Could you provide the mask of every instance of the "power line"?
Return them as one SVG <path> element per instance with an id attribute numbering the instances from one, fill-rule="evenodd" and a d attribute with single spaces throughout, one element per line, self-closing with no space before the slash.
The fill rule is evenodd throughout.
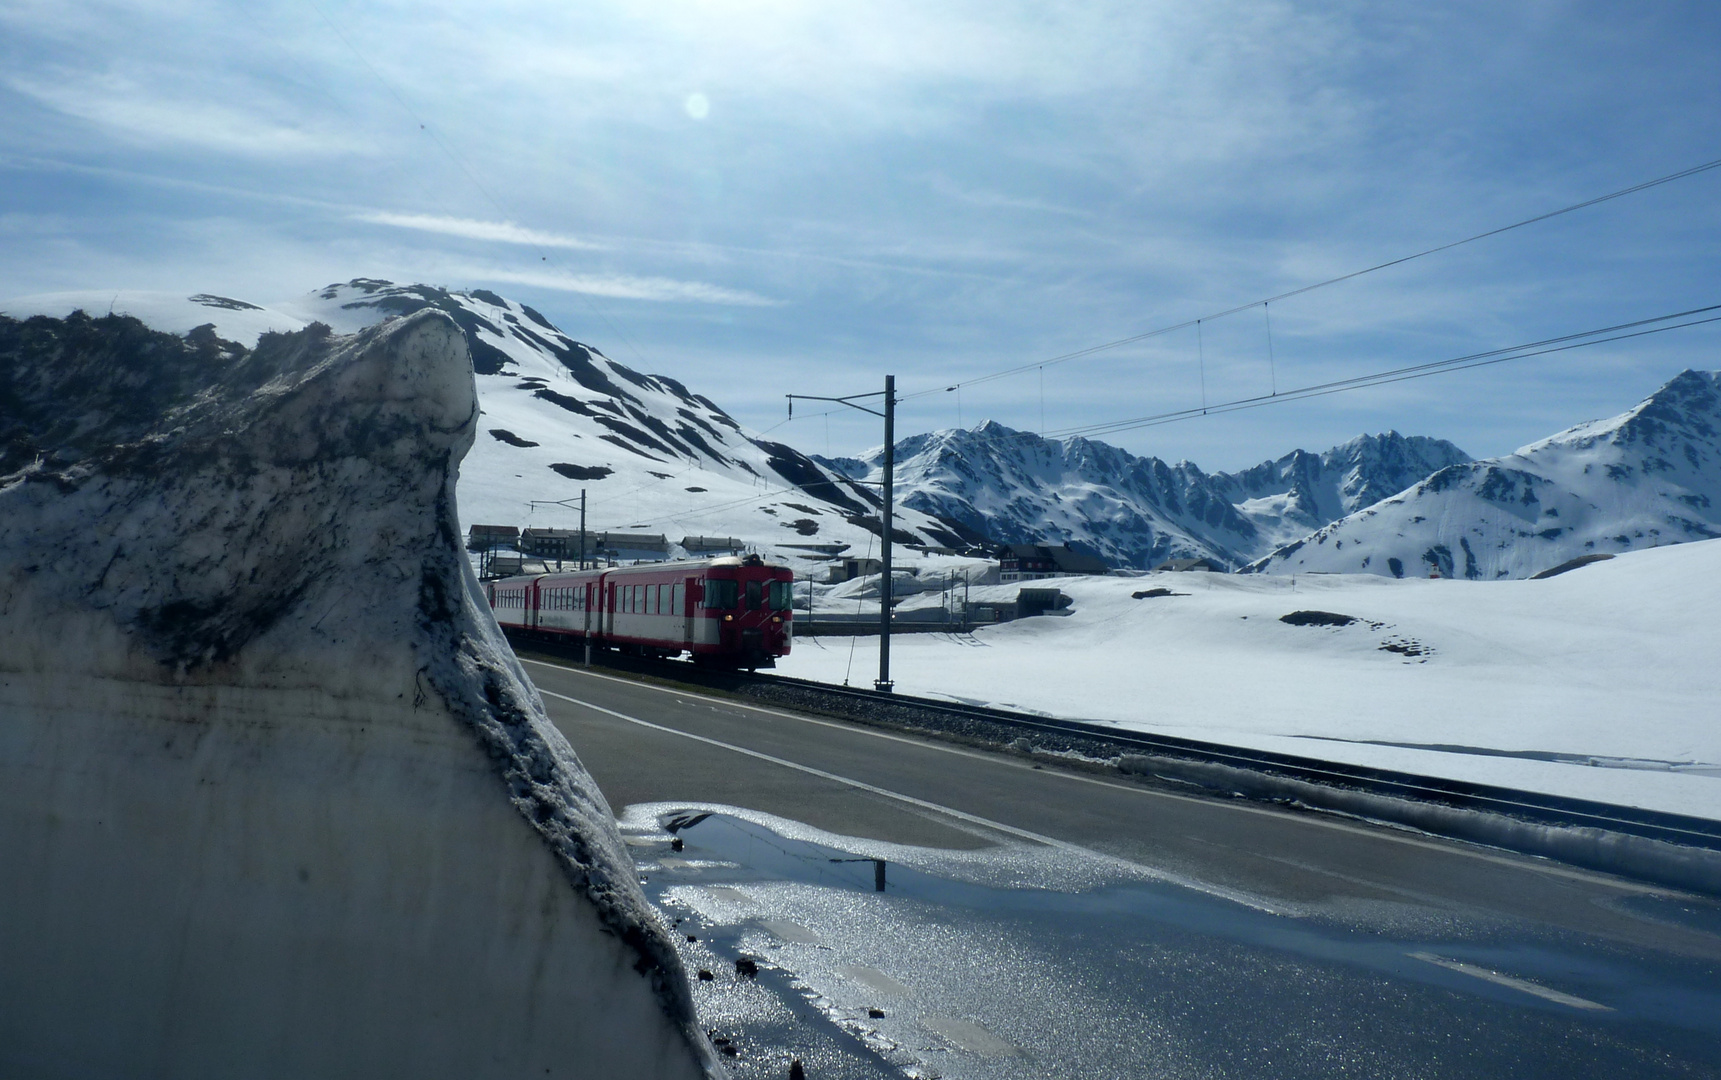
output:
<path id="1" fill-rule="evenodd" d="M 1493 364 L 1721 321 L 1721 303 L 1496 349 L 1306 386 L 1268 395 L 1257 395 L 1217 404 L 1190 407 L 1152 415 L 1070 427 L 1049 432 L 1049 437 L 1059 438 L 1112 433 L 1197 417 L 1365 388 L 1452 371 L 1466 370 Z"/>
<path id="2" fill-rule="evenodd" d="M 1721 167 L 1721 159 L 1717 159 L 1512 223 L 1265 298 L 1156 329 L 998 371 L 968 380 L 904 395 L 903 400 L 980 384 L 1067 362 L 1226 317 L 1253 308 L 1304 294 L 1534 224 L 1716 169 Z"/>

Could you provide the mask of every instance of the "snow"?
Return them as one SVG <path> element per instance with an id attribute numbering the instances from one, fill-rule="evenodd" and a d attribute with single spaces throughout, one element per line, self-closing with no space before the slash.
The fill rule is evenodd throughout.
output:
<path id="1" fill-rule="evenodd" d="M 1720 690 L 1721 541 L 1706 541 L 1622 555 L 1542 581 L 1397 580 L 1368 574 L 1271 576 L 1169 572 L 1133 578 L 1066 578 L 1031 583 L 1059 588 L 1074 600 L 1068 616 L 1024 619 L 962 635 L 905 633 L 892 638 L 892 675 L 900 692 L 1110 723 L 1131 729 L 1721 819 L 1721 726 L 1713 720 Z M 801 636 L 778 670 L 794 677 L 869 685 L 877 666 L 877 640 Z M 1300 610 L 1330 611 L 1360 620 L 1340 628 L 1284 625 L 1279 617 Z M 972 602 L 1014 599 L 1016 585 L 972 589 Z M 1151 587 L 1188 595 L 1132 599 Z M 905 602 L 937 604 L 936 593 Z M 1500 756 L 1527 752 L 1556 760 Z M 1383 651 L 1388 644 L 1422 655 Z"/>
<path id="2" fill-rule="evenodd" d="M 576 1061 L 593 1076 L 697 1077 L 714 1066 L 672 944 L 646 902 L 607 805 L 538 700 L 490 617 L 456 535 L 455 477 L 479 419 L 465 338 L 448 315 L 423 311 L 348 340 L 314 330 L 266 339 L 252 352 L 197 334 L 181 339 L 106 317 L 0 330 L 0 682 L 0 1069 L 69 1075 L 448 1076 L 542 1075 Z"/>
<path id="3" fill-rule="evenodd" d="M 154 329 L 183 336 L 197 326 L 213 323 L 218 336 L 252 347 L 265 331 L 289 332 L 301 329 L 311 320 L 273 308 L 212 294 L 185 295 L 173 293 L 124 290 L 108 292 L 89 291 L 37 294 L 0 302 L 0 313 L 20 320 L 37 315 L 60 319 L 77 309 L 96 317 L 107 314 L 130 315 Z"/>

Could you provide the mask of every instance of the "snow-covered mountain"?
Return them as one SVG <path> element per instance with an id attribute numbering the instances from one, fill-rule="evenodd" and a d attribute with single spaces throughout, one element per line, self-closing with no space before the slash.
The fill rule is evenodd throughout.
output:
<path id="1" fill-rule="evenodd" d="M 1485 579 L 1525 577 L 1587 553 L 1612 553 L 1721 536 L 1721 373 L 1685 370 L 1630 411 L 1609 419 L 1582 424 L 1503 457 L 1453 465 L 1431 475 L 1408 490 L 1345 517 L 1262 558 L 1248 569 L 1261 572 L 1364 572 L 1395 576 L 1426 576 L 1436 567 L 1441 575 Z"/>
<path id="2" fill-rule="evenodd" d="M 264 305 L 212 294 L 107 293 L 51 294 L 0 303 L 0 311 L 17 319 L 34 314 L 62 316 L 73 310 L 134 315 L 151 328 L 182 334 L 211 323 L 217 336 L 251 349 L 265 332 L 297 330 L 318 321 L 343 334 L 429 307 L 446 312 L 462 328 L 471 352 L 482 412 L 479 438 L 462 466 L 458 495 L 461 523 L 570 528 L 578 525 L 577 501 L 582 488 L 588 492 L 588 529 L 662 533 L 673 543 L 687 536 L 735 537 L 768 552 L 784 544 L 848 544 L 855 555 L 876 547 L 878 495 L 839 477 L 787 445 L 748 433 L 716 403 L 723 388 L 709 387 L 713 397 L 692 391 L 671 377 L 642 374 L 565 335 L 534 309 L 484 290 L 460 291 L 360 278 L 290 300 Z M 956 532 L 910 508 L 895 519 L 896 540 L 944 546 L 962 542 Z"/>
<path id="3" fill-rule="evenodd" d="M 1204 557 L 1234 568 L 1468 457 L 1451 442 L 1397 434 L 1365 435 L 1320 454 L 1300 450 L 1235 474 L 1207 473 L 1187 461 L 1170 464 L 1088 439 L 1050 440 L 989 421 L 969 430 L 943 430 L 902 440 L 896 445 L 896 480 L 902 503 L 1004 542 L 1054 541 L 1090 548 L 1120 566 L 1146 567 L 1170 557 Z M 815 458 L 822 464 L 858 479 L 879 477 L 882 457 L 882 447 L 858 458 Z"/>

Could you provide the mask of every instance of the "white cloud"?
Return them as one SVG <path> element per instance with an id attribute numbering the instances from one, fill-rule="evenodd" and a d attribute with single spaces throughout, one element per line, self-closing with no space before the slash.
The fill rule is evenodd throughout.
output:
<path id="1" fill-rule="evenodd" d="M 518 226 L 511 222 L 494 222 L 440 215 L 407 214 L 384 211 L 368 211 L 351 215 L 354 220 L 469 239 L 536 247 L 584 250 L 605 250 L 606 246 L 574 237 Z"/>
<path id="2" fill-rule="evenodd" d="M 57 112 L 101 126 L 123 141 L 141 144 L 168 142 L 221 153 L 273 158 L 355 153 L 367 149 L 360 141 L 337 134 L 317 124 L 271 115 L 266 103 L 255 100 L 251 108 L 232 104 L 207 91 L 191 95 L 160 92 L 144 81 L 118 75 L 93 75 L 87 72 L 57 72 L 50 78 L 9 77 L 5 83 L 12 89 Z"/>
<path id="3" fill-rule="evenodd" d="M 622 274 L 564 274 L 549 272 L 541 273 L 475 268 L 461 275 L 473 279 L 520 284 L 535 287 L 611 298 L 663 302 L 691 302 L 750 307 L 776 306 L 782 302 L 751 292 L 701 282 Z"/>

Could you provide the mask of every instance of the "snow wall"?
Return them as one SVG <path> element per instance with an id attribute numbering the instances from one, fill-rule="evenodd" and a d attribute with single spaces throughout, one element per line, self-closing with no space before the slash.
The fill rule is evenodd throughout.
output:
<path id="1" fill-rule="evenodd" d="M 609 810 L 499 635 L 459 545 L 454 482 L 479 414 L 463 335 L 446 315 L 426 311 L 344 339 L 318 325 L 243 349 L 202 330 L 180 339 L 122 317 L 0 320 L 0 1068 L 6 1077 L 702 1077 L 716 1068 L 672 946 L 646 904 Z"/>

